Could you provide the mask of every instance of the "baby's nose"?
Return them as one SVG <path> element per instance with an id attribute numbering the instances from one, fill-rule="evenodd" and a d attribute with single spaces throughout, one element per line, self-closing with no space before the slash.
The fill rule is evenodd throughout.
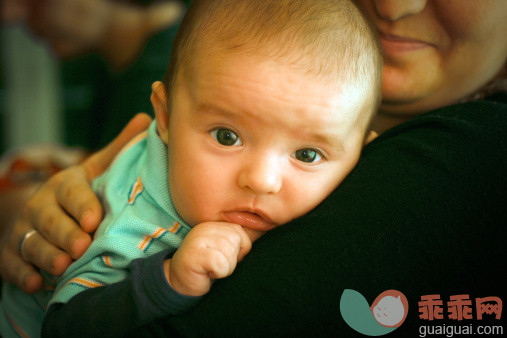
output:
<path id="1" fill-rule="evenodd" d="M 283 166 L 277 156 L 273 155 L 260 160 L 253 159 L 244 165 L 238 178 L 238 184 L 241 188 L 250 190 L 256 194 L 276 194 L 281 190 L 282 184 L 282 176 Z"/>

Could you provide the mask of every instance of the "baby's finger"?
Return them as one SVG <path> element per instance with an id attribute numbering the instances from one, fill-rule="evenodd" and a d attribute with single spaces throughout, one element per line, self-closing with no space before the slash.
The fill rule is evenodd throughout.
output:
<path id="1" fill-rule="evenodd" d="M 238 247 L 237 258 L 238 261 L 242 260 L 249 252 L 252 246 L 252 241 L 249 235 L 242 226 L 233 223 L 223 222 L 204 222 L 194 227 L 189 235 L 190 236 L 199 234 L 200 235 L 210 236 L 212 238 L 220 237 L 229 241 L 230 245 L 236 246 Z"/>
<path id="2" fill-rule="evenodd" d="M 223 278 L 228 275 L 232 274 L 236 267 L 238 261 L 238 257 L 240 250 L 240 240 L 233 241 L 229 238 L 217 237 L 212 239 L 206 248 L 210 254 L 210 260 L 219 258 L 217 262 L 219 270 L 225 274 L 224 276 L 214 278 Z M 221 256 L 215 256 L 215 252 L 221 253 Z M 222 258 L 225 258 L 227 261 L 227 265 L 226 265 Z"/>
<path id="3" fill-rule="evenodd" d="M 242 226 L 236 224 L 223 222 L 224 223 L 220 223 L 225 231 L 221 233 L 221 236 L 228 239 L 231 244 L 237 246 L 237 253 L 236 258 L 238 262 L 242 260 L 250 251 L 252 246 L 252 241 L 249 235 Z"/>
<path id="4" fill-rule="evenodd" d="M 247 231 L 250 229 L 246 229 L 240 226 L 239 225 L 239 229 L 236 229 L 240 235 L 240 246 L 237 259 L 239 263 L 248 253 L 249 253 L 252 247 L 252 236 L 256 239 L 261 236 L 256 237 L 257 233 L 253 235 L 248 234 Z"/>
<path id="5" fill-rule="evenodd" d="M 206 253 L 198 256 L 199 258 L 198 265 L 206 272 L 208 276 L 214 279 L 219 279 L 224 278 L 232 274 L 235 268 L 236 262 L 232 265 L 228 258 L 226 257 L 222 251 L 211 248 L 207 248 Z"/>

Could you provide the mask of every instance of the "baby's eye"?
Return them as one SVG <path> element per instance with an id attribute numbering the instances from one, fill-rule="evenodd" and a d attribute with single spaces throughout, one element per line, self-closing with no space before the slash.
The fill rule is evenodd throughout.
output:
<path id="1" fill-rule="evenodd" d="M 213 138 L 219 143 L 225 146 L 238 146 L 242 145 L 242 142 L 236 133 L 229 129 L 222 128 L 213 129 L 210 133 Z"/>
<path id="2" fill-rule="evenodd" d="M 319 151 L 309 148 L 304 148 L 298 150 L 292 154 L 290 155 L 294 158 L 299 161 L 306 163 L 314 163 L 319 161 L 323 158 L 322 157 L 319 152 Z"/>

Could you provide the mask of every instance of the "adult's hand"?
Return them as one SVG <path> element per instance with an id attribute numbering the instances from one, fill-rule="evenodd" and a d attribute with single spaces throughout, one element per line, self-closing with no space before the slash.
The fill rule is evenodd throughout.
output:
<path id="1" fill-rule="evenodd" d="M 91 243 L 90 233 L 96 229 L 102 218 L 102 208 L 97 198 L 91 189 L 90 182 L 105 170 L 123 146 L 131 139 L 149 126 L 151 119 L 147 114 L 137 114 L 127 125 L 123 130 L 108 146 L 88 158 L 84 163 L 62 171 L 51 178 L 30 198 L 12 228 L 5 235 L 0 248 L 0 274 L 5 281 L 15 284 L 26 293 L 34 293 L 41 289 L 43 285 L 42 277 L 33 265 L 38 267 L 54 275 L 61 275 L 72 262 L 83 254 Z M 38 232 L 26 239 L 23 245 L 23 258 L 18 249 L 18 243 L 23 234 L 35 228 Z"/>

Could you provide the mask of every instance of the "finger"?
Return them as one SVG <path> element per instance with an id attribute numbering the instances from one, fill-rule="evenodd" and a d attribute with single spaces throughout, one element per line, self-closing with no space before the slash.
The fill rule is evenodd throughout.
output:
<path id="1" fill-rule="evenodd" d="M 181 294 L 189 296 L 201 296 L 209 292 L 212 282 L 211 278 L 208 275 L 207 271 L 203 270 L 201 266 L 197 266 L 197 261 L 194 259 L 187 262 L 188 257 L 183 257 L 183 262 L 176 262 L 175 259 L 178 250 L 173 258 L 174 259 L 164 261 L 164 267 L 167 280 L 174 290 Z"/>
<path id="2" fill-rule="evenodd" d="M 239 233 L 241 241 L 240 242 L 240 246 L 237 259 L 239 263 L 248 253 L 249 253 L 252 247 L 252 241 L 255 240 L 260 237 L 259 233 L 257 232 L 252 233 L 254 234 L 249 234 L 246 230 L 251 230 L 240 226 L 237 227 L 240 227 L 235 229 Z"/>
<path id="3" fill-rule="evenodd" d="M 42 276 L 36 271 L 34 267 L 23 260 L 18 254 L 17 250 L 13 251 L 10 247 L 4 247 L 0 256 L 1 271 L 0 271 L 2 279 L 7 282 L 17 285 L 24 293 L 32 294 L 42 289 L 43 283 Z"/>
<path id="4" fill-rule="evenodd" d="M 27 231 L 34 229 L 30 223 L 21 218 L 16 223 L 7 245 L 8 251 L 13 255 L 17 255 L 19 259 L 17 261 L 21 260 L 29 262 L 42 269 L 49 272 L 54 275 L 61 275 L 72 262 L 72 260 L 70 256 L 49 242 L 38 232 L 29 237 L 24 239 L 22 248 L 23 250 L 23 258 L 19 249 L 18 244 Z"/>
<path id="5" fill-rule="evenodd" d="M 25 240 L 23 244 L 23 258 L 53 275 L 57 276 L 61 275 L 72 262 L 72 259 L 69 254 L 57 248 L 48 242 L 46 240 L 40 233 L 36 233 Z"/>
<path id="6" fill-rule="evenodd" d="M 18 221 L 16 228 L 19 238 L 25 232 L 19 232 L 35 229 L 44 237 L 39 241 L 37 241 L 39 246 L 51 246 L 51 249 L 43 250 L 46 252 L 50 251 L 55 253 L 61 249 L 71 254 L 72 258 L 78 258 L 83 254 L 91 242 L 90 236 L 80 228 L 78 224 L 62 210 L 52 196 L 51 188 L 44 187 L 28 202 L 26 207 L 22 216 Z M 68 200 L 62 202 L 65 204 L 79 203 L 79 198 L 71 195 Z M 101 215 L 101 209 L 100 204 L 96 207 L 96 214 Z M 37 261 L 32 262 L 42 268 L 38 263 L 41 258 L 36 256 Z M 45 203 L 40 202 L 45 197 Z M 97 224 L 101 221 L 96 220 Z"/>
<path id="7" fill-rule="evenodd" d="M 231 235 L 226 237 L 219 237 L 211 238 L 207 244 L 204 255 L 210 257 L 210 259 L 214 259 L 221 258 L 216 262 L 218 271 L 225 275 L 219 278 L 222 278 L 231 274 L 235 269 L 237 264 L 240 247 L 240 242 L 238 236 L 234 236 L 235 238 L 231 240 Z M 225 258 L 227 264 L 226 265 L 222 258 Z M 215 253 L 219 253 L 219 256 L 215 256 Z M 213 260 L 211 263 L 213 264 Z"/>
<path id="8" fill-rule="evenodd" d="M 252 246 L 252 238 L 257 239 L 261 235 L 256 233 L 251 235 L 247 233 L 243 227 L 234 223 L 222 222 L 205 222 L 197 225 L 193 228 L 187 237 L 199 236 L 220 237 L 228 239 L 231 245 L 239 245 L 239 250 L 237 256 L 237 260 L 240 261 L 248 254 Z"/>
<path id="9" fill-rule="evenodd" d="M 229 239 L 234 245 L 238 245 L 237 261 L 241 261 L 251 250 L 252 244 L 251 236 L 247 233 L 245 228 L 239 225 L 225 222 L 220 222 L 221 226 L 223 226 L 225 231 L 223 234 L 225 236 L 230 236 Z"/>
<path id="10" fill-rule="evenodd" d="M 38 215 L 39 215 L 37 222 L 34 226 L 48 243 L 47 244 L 52 243 L 57 248 L 62 249 L 76 259 L 82 256 L 92 241 L 90 235 L 83 231 L 76 222 L 56 206 L 51 206 L 47 205 Z M 41 245 L 45 245 L 47 243 L 41 243 Z"/>
<path id="11" fill-rule="evenodd" d="M 27 227 L 22 227 L 21 234 L 17 233 L 15 225 L 18 225 L 19 221 L 13 224 L 13 225 L 4 236 L 0 245 L 0 276 L 5 281 L 18 286 L 19 288 L 28 293 L 34 293 L 41 289 L 43 284 L 42 276 L 36 270 L 32 265 L 23 260 L 19 251 L 18 246 L 19 239 L 26 231 Z"/>
<path id="12" fill-rule="evenodd" d="M 133 119 L 131 119 L 127 125 L 115 139 L 104 148 L 87 159 L 83 164 L 85 170 L 90 181 L 99 175 L 102 174 L 125 144 L 137 135 L 148 128 L 152 120 L 150 116 L 143 113 L 141 113 L 136 115 Z"/>
<path id="13" fill-rule="evenodd" d="M 204 254 L 198 256 L 199 260 L 198 264 L 208 276 L 214 279 L 219 279 L 224 278 L 230 275 L 234 271 L 236 264 L 231 266 L 230 262 L 224 254 L 220 251 L 212 248 L 208 248 Z"/>
<path id="14" fill-rule="evenodd" d="M 95 231 L 102 219 L 102 207 L 97 197 L 91 188 L 90 184 L 86 179 L 86 175 L 81 167 L 77 167 L 70 169 L 62 179 L 61 178 L 56 186 L 56 200 L 71 217 L 79 222 L 79 224 L 85 232 L 90 232 Z M 60 211 L 58 215 L 58 219 L 65 223 L 59 225 L 59 231 L 63 234 L 69 234 L 64 232 L 66 229 L 74 231 L 78 225 L 69 217 L 65 217 L 64 212 Z"/>

